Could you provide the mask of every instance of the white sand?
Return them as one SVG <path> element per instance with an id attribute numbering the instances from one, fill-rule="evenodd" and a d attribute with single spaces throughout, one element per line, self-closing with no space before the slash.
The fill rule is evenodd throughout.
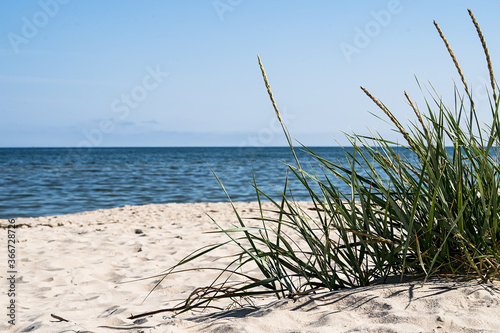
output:
<path id="1" fill-rule="evenodd" d="M 217 230 L 205 213 L 227 226 L 235 221 L 230 205 L 225 203 L 174 204 L 127 207 L 69 215 L 16 220 L 18 225 L 31 225 L 16 230 L 17 243 L 16 326 L 7 326 L 7 291 L 9 287 L 7 279 L 7 231 L 3 230 L 0 235 L 4 250 L 0 274 L 1 302 L 0 331 L 25 332 L 288 332 L 500 332 L 500 286 L 472 281 L 434 280 L 422 287 L 419 282 L 383 285 L 332 292 L 324 292 L 295 299 L 276 300 L 272 298 L 255 300 L 257 305 L 223 311 L 211 310 L 207 313 L 191 313 L 173 317 L 171 313 L 158 314 L 134 321 L 126 319 L 130 315 L 175 306 L 195 288 L 208 285 L 215 276 L 214 272 L 185 273 L 172 275 L 144 302 L 145 297 L 155 283 L 155 279 L 129 283 L 124 282 L 160 273 L 199 247 L 226 239 L 223 234 L 207 234 L 202 232 Z M 218 256 L 229 255 L 234 248 L 227 247 L 190 265 L 221 267 L 228 259 L 216 260 Z M 244 216 L 253 217 L 258 216 L 255 203 L 238 203 L 237 207 Z M 58 321 L 51 313 L 69 321 Z M 7 225 L 7 220 L 1 220 L 1 225 Z"/>

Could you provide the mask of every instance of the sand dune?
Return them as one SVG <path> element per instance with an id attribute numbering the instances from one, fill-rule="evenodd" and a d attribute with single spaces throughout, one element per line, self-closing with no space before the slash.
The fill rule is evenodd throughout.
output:
<path id="1" fill-rule="evenodd" d="M 17 236 L 16 326 L 7 325 L 6 314 L 0 322 L 0 331 L 23 332 L 308 332 L 500 332 L 500 284 L 481 284 L 476 281 L 432 280 L 422 287 L 420 282 L 387 284 L 332 292 L 322 292 L 293 299 L 278 300 L 271 298 L 257 299 L 225 311 L 208 310 L 204 313 L 191 312 L 174 317 L 168 312 L 134 320 L 127 319 L 129 315 L 175 306 L 195 288 L 209 284 L 217 273 L 203 272 L 170 275 L 145 301 L 146 296 L 158 279 L 131 281 L 160 273 L 199 247 L 225 239 L 223 235 L 203 232 L 217 230 L 206 214 L 226 225 L 235 221 L 233 213 L 228 203 L 199 203 L 195 204 L 173 204 L 126 207 L 61 216 L 17 219 Z M 231 246 L 189 265 L 189 267 L 222 265 L 230 259 L 224 257 L 231 253 Z M 246 217 L 257 216 L 256 203 L 237 203 L 238 210 Z M 8 290 L 7 262 L 3 260 L 0 273 L 2 290 Z M 1 292 L 2 308 L 6 309 L 8 298 L 6 292 Z M 7 244 L 7 231 L 2 232 L 2 244 Z M 5 226 L 8 222 L 2 219 L 1 224 Z"/>

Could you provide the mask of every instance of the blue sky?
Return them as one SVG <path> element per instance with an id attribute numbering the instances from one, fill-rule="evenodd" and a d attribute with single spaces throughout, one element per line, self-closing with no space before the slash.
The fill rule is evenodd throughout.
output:
<path id="1" fill-rule="evenodd" d="M 262 80 L 256 54 L 261 56 L 279 107 L 293 136 L 307 145 L 333 145 L 347 143 L 342 132 L 368 133 L 372 130 L 397 139 L 387 124 L 369 114 L 380 112 L 358 87 L 363 85 L 379 98 L 405 123 L 414 118 L 402 95 L 405 89 L 421 107 L 424 101 L 414 76 L 424 83 L 431 82 L 444 99 L 452 102 L 453 82 L 459 82 L 455 69 L 433 25 L 433 19 L 438 22 L 455 52 L 479 104 L 487 102 L 484 86 L 488 84 L 488 74 L 480 43 L 466 9 L 473 11 L 482 28 L 492 56 L 494 70 L 499 68 L 500 44 L 498 38 L 500 1 L 432 1 L 420 0 L 349 1 L 181 0 L 145 1 L 41 0 L 4 2 L 0 15 L 0 143 L 0 147 L 62 146 L 261 146 L 285 144 Z"/>

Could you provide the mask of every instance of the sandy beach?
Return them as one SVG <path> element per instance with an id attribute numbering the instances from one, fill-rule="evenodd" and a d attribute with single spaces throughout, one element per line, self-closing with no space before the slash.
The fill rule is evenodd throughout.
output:
<path id="1" fill-rule="evenodd" d="M 131 315 L 176 306 L 195 288 L 208 285 L 217 273 L 201 271 L 171 275 L 146 299 L 158 278 L 135 280 L 159 274 L 198 248 L 225 240 L 225 235 L 205 232 L 217 230 L 207 214 L 226 227 L 237 221 L 229 203 L 197 203 L 132 206 L 60 216 L 16 219 L 16 320 L 14 326 L 8 325 L 7 311 L 9 286 L 7 260 L 7 220 L 0 221 L 3 228 L 1 239 L 5 251 L 1 272 L 1 305 L 4 313 L 0 322 L 0 331 L 21 332 L 273 332 L 500 332 L 500 285 L 449 279 L 434 279 L 422 287 L 421 282 L 398 283 L 329 292 L 325 291 L 292 299 L 265 298 L 242 302 L 222 311 L 210 309 L 203 313 L 191 312 L 177 316 L 167 312 L 134 320 L 126 319 Z M 187 266 L 192 267 L 223 267 L 234 247 L 228 246 Z M 236 203 L 237 209 L 244 217 L 257 217 L 257 203 Z"/>

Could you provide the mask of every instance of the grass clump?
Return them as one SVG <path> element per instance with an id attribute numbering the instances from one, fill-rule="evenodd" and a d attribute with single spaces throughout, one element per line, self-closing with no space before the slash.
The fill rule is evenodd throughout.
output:
<path id="1" fill-rule="evenodd" d="M 466 276 L 488 281 L 499 277 L 500 251 L 499 204 L 500 175 L 499 158 L 500 132 L 498 88 L 494 78 L 490 57 L 481 31 L 473 14 L 469 11 L 486 56 L 491 82 L 489 105 L 493 121 L 490 125 L 480 126 L 473 98 L 456 58 L 437 23 L 434 23 L 458 71 L 464 86 L 465 95 L 455 86 L 455 106 L 450 110 L 435 92 L 425 99 L 425 112 L 421 111 L 405 92 L 409 106 L 417 118 L 406 129 L 387 107 L 366 89 L 360 87 L 381 110 L 404 139 L 404 144 L 393 142 L 378 135 L 366 136 L 354 134 L 346 135 L 353 149 L 344 149 L 349 165 L 332 162 L 303 147 L 317 162 L 321 170 L 321 175 L 305 171 L 295 153 L 290 134 L 282 121 L 260 58 L 259 63 L 267 90 L 295 159 L 295 164 L 288 164 L 289 172 L 280 200 L 274 200 L 255 185 L 257 199 L 261 208 L 258 226 L 247 224 L 234 208 L 238 226 L 229 230 L 221 229 L 240 250 L 233 261 L 210 286 L 196 290 L 181 306 L 166 310 L 182 312 L 205 306 L 218 299 L 267 294 L 283 297 L 298 295 L 324 288 L 331 290 L 381 283 L 394 276 L 426 279 L 433 276 Z M 287 185 L 288 176 L 296 178 L 309 193 L 312 206 L 307 210 L 293 201 L 293 192 Z M 163 278 L 183 265 L 223 245 L 218 244 L 193 253 L 166 273 Z M 332 179 L 342 180 L 351 189 L 350 193 L 341 193 Z M 270 200 L 274 208 L 272 218 L 261 206 L 262 199 Z M 248 267 L 258 268 L 259 276 L 248 276 Z M 244 277 L 246 282 L 230 282 L 233 275 Z"/>

